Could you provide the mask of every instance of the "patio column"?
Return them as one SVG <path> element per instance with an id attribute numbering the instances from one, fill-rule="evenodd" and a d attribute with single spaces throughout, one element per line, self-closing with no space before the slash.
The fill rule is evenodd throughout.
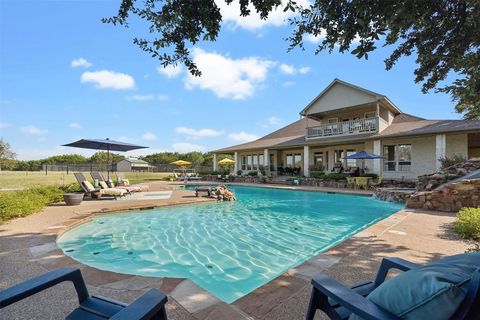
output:
<path id="1" fill-rule="evenodd" d="M 441 163 L 439 160 L 440 158 L 445 157 L 446 153 L 446 135 L 444 134 L 440 134 L 436 135 L 436 149 L 435 158 L 436 168 L 438 171 L 441 167 Z"/>
<path id="2" fill-rule="evenodd" d="M 213 171 L 218 171 L 218 162 L 217 155 L 215 152 L 213 155 Z"/>
<path id="3" fill-rule="evenodd" d="M 310 147 L 308 146 L 304 146 L 303 159 L 303 172 L 304 176 L 309 177 L 309 161 L 310 157 L 309 155 L 310 151 Z"/>
<path id="4" fill-rule="evenodd" d="M 264 149 L 264 164 L 265 172 L 268 174 L 266 175 L 270 175 L 270 166 L 269 153 L 269 149 L 265 148 L 267 149 Z"/>
<path id="5" fill-rule="evenodd" d="M 234 162 L 235 160 L 234 167 L 234 175 L 237 175 L 237 171 L 239 170 L 239 161 L 238 152 L 234 152 Z"/>
<path id="6" fill-rule="evenodd" d="M 381 163 L 382 159 L 373 159 L 373 173 L 380 175 L 381 173 Z M 381 155 L 381 140 L 374 140 L 373 145 L 373 153 L 377 155 Z"/>

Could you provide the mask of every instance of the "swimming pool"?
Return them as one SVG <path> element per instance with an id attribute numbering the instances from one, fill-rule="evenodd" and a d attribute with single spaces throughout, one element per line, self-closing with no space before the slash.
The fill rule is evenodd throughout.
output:
<path id="1" fill-rule="evenodd" d="M 97 216 L 91 221 L 64 233 L 57 241 L 59 246 L 66 254 L 83 263 L 100 269 L 129 274 L 148 276 L 189 278 L 225 302 L 230 303 L 252 291 L 295 266 L 373 223 L 401 209 L 402 205 L 379 201 L 368 197 L 263 188 L 231 186 L 239 201 L 178 206 Z"/>

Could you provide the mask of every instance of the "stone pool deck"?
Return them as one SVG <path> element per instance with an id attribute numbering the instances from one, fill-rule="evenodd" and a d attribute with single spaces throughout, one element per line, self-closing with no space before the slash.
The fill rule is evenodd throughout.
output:
<path id="1" fill-rule="evenodd" d="M 0 225 L 0 290 L 19 282 L 62 266 L 73 266 L 81 269 L 91 293 L 104 296 L 126 302 L 130 302 L 150 288 L 158 288 L 169 295 L 167 310 L 169 319 L 207 320 L 238 319 L 304 319 L 311 288 L 309 281 L 314 274 L 323 270 L 345 284 L 350 284 L 372 278 L 384 256 L 396 256 L 421 263 L 444 256 L 464 252 L 469 246 L 450 231 L 455 214 L 418 210 L 402 210 L 380 221 L 324 253 L 320 254 L 268 283 L 230 305 L 223 303 L 187 279 L 141 277 L 108 272 L 85 266 L 66 256 L 57 248 L 55 241 L 58 233 L 98 212 L 116 211 L 133 208 L 174 205 L 212 201 L 206 198 L 195 198 L 193 191 L 185 190 L 176 190 L 174 185 L 166 183 L 150 183 L 151 191 L 174 190 L 169 200 L 148 200 L 114 201 L 110 200 L 84 201 L 80 206 L 72 207 L 60 205 L 48 207 L 43 212 Z M 2 310 L 0 319 L 62 319 L 78 302 L 71 284 L 62 284 Z M 325 318 L 317 315 L 318 320 Z"/>

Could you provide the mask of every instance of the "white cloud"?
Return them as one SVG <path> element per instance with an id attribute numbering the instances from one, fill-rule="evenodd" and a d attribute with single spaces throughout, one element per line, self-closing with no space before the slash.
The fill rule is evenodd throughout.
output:
<path id="1" fill-rule="evenodd" d="M 157 139 L 156 135 L 150 132 L 147 132 L 142 135 L 142 139 L 146 140 L 150 140 L 152 141 Z"/>
<path id="2" fill-rule="evenodd" d="M 234 28 L 238 27 L 252 31 L 256 31 L 264 27 L 270 26 L 274 26 L 276 27 L 286 25 L 288 24 L 288 19 L 296 15 L 297 13 L 290 11 L 284 12 L 285 5 L 286 1 L 281 5 L 271 12 L 266 20 L 261 19 L 260 16 L 252 5 L 248 5 L 251 12 L 249 16 L 245 17 L 240 16 L 240 4 L 236 1 L 234 1 L 228 5 L 224 0 L 216 0 L 216 4 L 220 9 L 222 15 L 222 19 L 229 27 Z M 296 2 L 301 5 L 305 6 L 309 4 L 308 0 L 297 0 Z"/>
<path id="3" fill-rule="evenodd" d="M 270 125 L 278 125 L 282 124 L 282 122 L 279 117 L 274 116 L 272 116 L 267 119 L 267 123 Z"/>
<path id="4" fill-rule="evenodd" d="M 0 129 L 4 129 L 10 127 L 10 124 L 5 122 L 0 122 Z"/>
<path id="5" fill-rule="evenodd" d="M 133 100 L 143 102 L 151 101 L 156 99 L 162 101 L 167 100 L 169 96 L 161 94 L 157 95 L 151 94 L 147 94 L 145 95 L 139 95 L 127 96 L 126 99 L 129 100 Z"/>
<path id="6" fill-rule="evenodd" d="M 303 67 L 302 67 L 298 69 L 298 72 L 301 74 L 305 74 L 311 71 L 311 68 L 307 66 Z"/>
<path id="7" fill-rule="evenodd" d="M 223 130 L 221 131 L 216 130 L 207 128 L 201 129 L 196 129 L 185 127 L 177 127 L 176 129 L 175 127 L 175 132 L 180 134 L 184 134 L 190 137 L 195 138 L 200 138 L 213 137 L 218 136 L 223 134 L 224 132 Z"/>
<path id="8" fill-rule="evenodd" d="M 175 143 L 172 145 L 172 149 L 177 152 L 183 153 L 195 151 L 204 151 L 205 149 L 205 147 L 203 146 L 185 142 L 178 142 L 180 143 Z"/>
<path id="9" fill-rule="evenodd" d="M 89 72 L 89 71 L 84 72 L 81 76 L 81 82 L 84 83 L 90 82 L 95 83 L 97 88 L 108 88 L 117 90 L 134 89 L 135 84 L 134 78 L 128 74 L 105 70 Z"/>
<path id="10" fill-rule="evenodd" d="M 74 59 L 71 63 L 71 67 L 81 67 L 88 68 L 93 64 L 83 58 L 77 58 L 79 59 Z"/>
<path id="11" fill-rule="evenodd" d="M 296 70 L 293 66 L 285 64 L 281 64 L 279 67 L 279 68 L 282 72 L 286 74 L 293 75 L 296 71 Z"/>
<path id="12" fill-rule="evenodd" d="M 231 133 L 229 134 L 229 138 L 235 141 L 240 142 L 247 142 L 255 140 L 259 138 L 261 138 L 260 137 L 254 134 L 250 134 L 242 131 L 242 132 L 235 133 Z"/>
<path id="13" fill-rule="evenodd" d="M 69 127 L 73 129 L 79 129 L 83 127 L 79 124 L 74 122 L 73 122 L 69 124 Z"/>
<path id="14" fill-rule="evenodd" d="M 134 95 L 131 97 L 129 97 L 129 99 L 139 101 L 150 101 L 156 98 L 155 97 L 153 94 L 149 94 L 147 95 Z"/>
<path id="15" fill-rule="evenodd" d="M 285 64 L 280 64 L 279 67 L 280 71 L 285 74 L 289 75 L 293 75 L 298 73 L 303 74 L 310 72 L 311 68 L 307 66 L 305 66 L 297 68 L 291 65 Z"/>
<path id="16" fill-rule="evenodd" d="M 206 90 L 212 90 L 219 98 L 244 99 L 253 95 L 257 87 L 263 83 L 266 79 L 268 70 L 275 65 L 275 62 L 256 57 L 250 57 L 239 59 L 234 59 L 215 53 L 209 53 L 196 47 L 193 51 L 193 59 L 196 64 L 202 73 L 202 77 L 195 77 L 189 73 L 185 78 L 185 84 L 188 90 L 197 87 Z"/>
<path id="17" fill-rule="evenodd" d="M 48 133 L 48 130 L 44 129 L 41 129 L 32 125 L 27 125 L 29 126 L 22 126 L 20 127 L 20 131 L 27 134 L 36 135 L 44 135 Z"/>
<path id="18" fill-rule="evenodd" d="M 314 44 L 318 44 L 326 38 L 326 32 L 323 28 L 320 33 L 321 34 L 316 35 L 316 36 L 312 34 L 308 34 L 304 36 L 304 40 L 306 40 L 306 41 Z M 360 37 L 357 35 L 352 41 L 352 45 L 359 44 L 360 40 Z"/>
<path id="19" fill-rule="evenodd" d="M 284 87 L 289 87 L 294 85 L 296 83 L 291 81 L 285 81 L 287 82 L 283 82 L 282 85 Z"/>
<path id="20" fill-rule="evenodd" d="M 157 67 L 157 71 L 161 74 L 164 75 L 169 78 L 173 78 L 178 76 L 182 73 L 183 69 L 183 66 L 181 65 L 168 65 L 165 67 L 161 66 Z"/>

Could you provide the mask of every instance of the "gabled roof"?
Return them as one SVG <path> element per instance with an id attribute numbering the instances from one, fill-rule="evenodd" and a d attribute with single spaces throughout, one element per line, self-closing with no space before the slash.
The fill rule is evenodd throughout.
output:
<path id="1" fill-rule="evenodd" d="M 313 99 L 300 113 L 300 115 L 304 116 L 307 114 L 307 110 L 311 108 L 314 104 L 327 94 L 327 92 L 333 88 L 336 85 L 340 84 L 348 87 L 352 89 L 374 97 L 377 100 L 384 100 L 387 105 L 397 113 L 401 113 L 400 109 L 384 95 L 364 88 L 355 85 L 339 79 L 335 78 L 332 82 Z"/>
<path id="2" fill-rule="evenodd" d="M 147 164 L 149 163 L 143 160 L 137 159 L 131 159 L 128 158 L 124 159 L 124 160 L 133 164 Z"/>
<path id="3" fill-rule="evenodd" d="M 305 136 L 307 124 L 307 120 L 309 126 L 314 126 L 319 125 L 319 122 L 311 119 L 303 118 L 299 120 L 292 123 L 257 140 L 225 148 L 219 149 L 212 152 L 230 152 L 242 150 L 261 149 L 275 147 L 279 147 L 286 144 L 287 146 L 292 141 L 302 140 L 302 138 L 305 143 Z"/>

